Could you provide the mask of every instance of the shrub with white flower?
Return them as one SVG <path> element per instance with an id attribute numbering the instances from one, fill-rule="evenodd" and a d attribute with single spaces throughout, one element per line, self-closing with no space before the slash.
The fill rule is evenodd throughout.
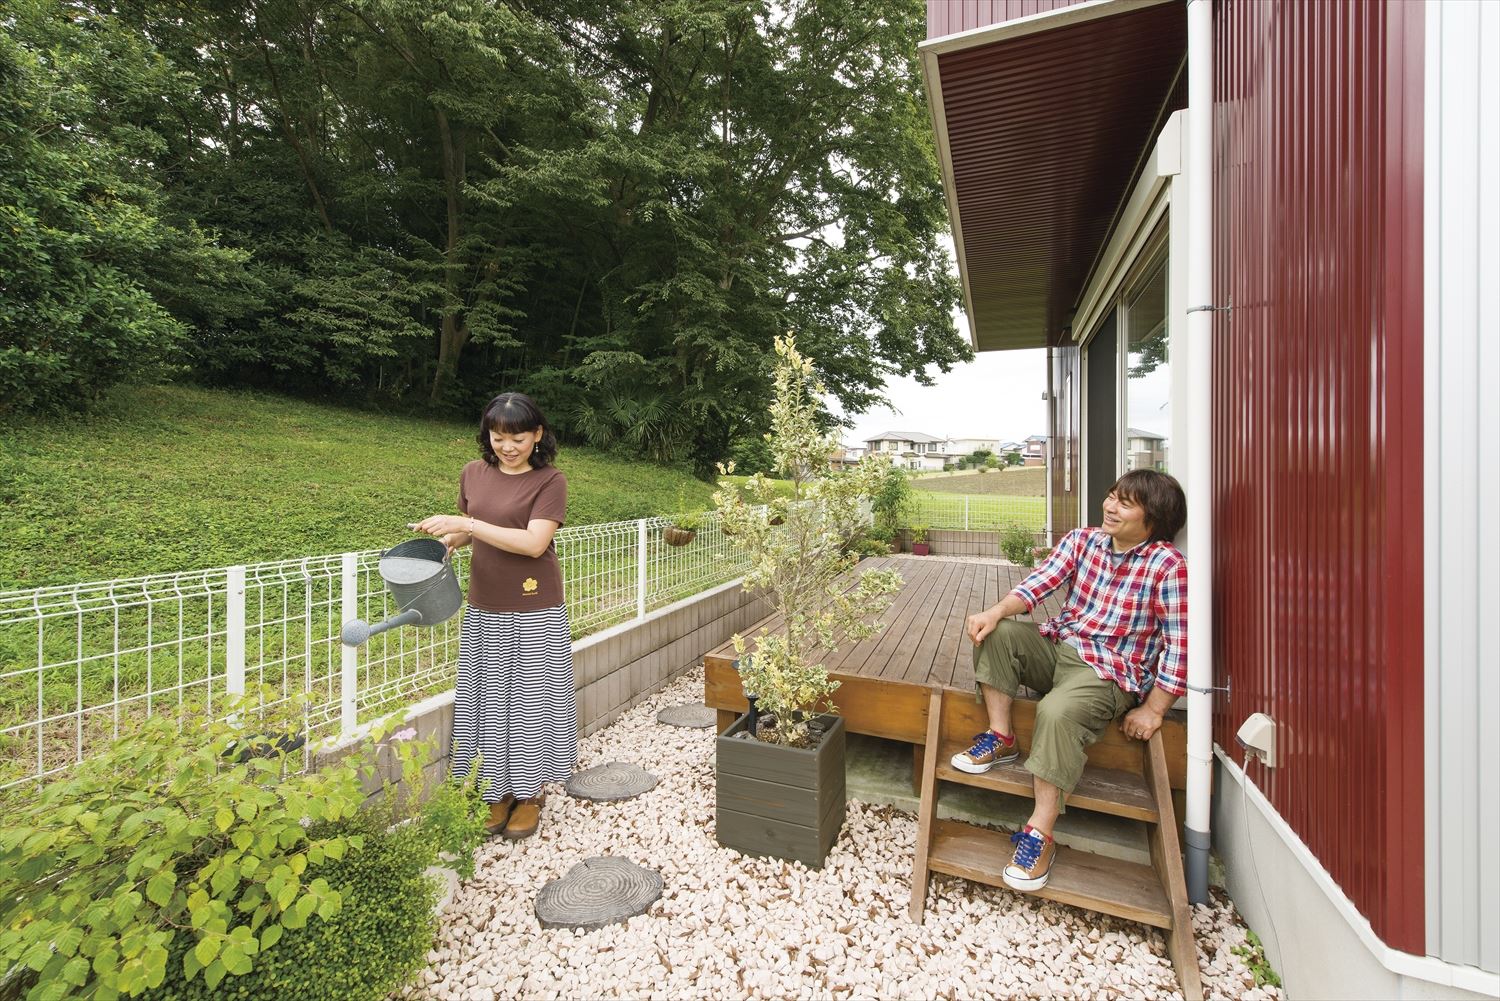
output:
<path id="1" fill-rule="evenodd" d="M 845 552 L 849 540 L 868 527 L 867 501 L 882 474 L 876 463 L 864 463 L 847 472 L 830 472 L 830 462 L 839 440 L 818 428 L 818 400 L 825 392 L 811 361 L 797 351 L 794 337 L 776 338 L 775 392 L 770 408 L 772 430 L 767 436 L 777 470 L 792 482 L 791 496 L 777 496 L 772 481 L 760 473 L 750 478 L 743 493 L 724 482 L 714 498 L 720 518 L 733 544 L 751 559 L 743 587 L 762 592 L 785 622 L 784 633 L 761 632 L 750 639 L 734 635 L 744 690 L 757 696 L 760 709 L 774 716 L 776 725 L 763 735 L 772 742 L 804 747 L 809 741 L 806 717 L 831 706 L 836 687 L 823 664 L 809 662 L 819 648 L 831 652 L 842 642 L 855 642 L 881 631 L 880 616 L 904 582 L 896 570 L 866 570 L 850 578 L 858 558 Z M 732 465 L 719 467 L 722 474 L 732 473 Z"/>

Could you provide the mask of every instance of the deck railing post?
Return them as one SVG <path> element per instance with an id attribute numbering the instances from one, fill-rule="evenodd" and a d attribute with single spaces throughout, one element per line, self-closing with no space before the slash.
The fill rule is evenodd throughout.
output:
<path id="1" fill-rule="evenodd" d="M 246 604 L 246 565 L 227 567 L 226 585 L 225 685 L 228 698 L 232 701 L 243 696 L 245 692 Z"/>
<path id="2" fill-rule="evenodd" d="M 637 524 L 638 529 L 637 546 L 637 619 L 644 618 L 646 613 L 648 577 L 647 570 L 648 540 L 648 524 L 646 519 L 638 519 Z"/>
<path id="3" fill-rule="evenodd" d="M 356 647 L 339 643 L 341 654 L 341 680 L 340 691 L 341 713 L 341 734 L 347 736 L 356 729 L 357 719 L 358 651 Z M 358 554 L 350 552 L 341 555 L 341 622 L 347 622 L 358 617 L 358 587 L 357 568 Z"/>

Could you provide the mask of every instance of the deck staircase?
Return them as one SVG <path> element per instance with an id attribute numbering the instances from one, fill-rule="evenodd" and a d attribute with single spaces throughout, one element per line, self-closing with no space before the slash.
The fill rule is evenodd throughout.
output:
<path id="1" fill-rule="evenodd" d="M 1145 745 L 1111 732 L 1089 750 L 1089 764 L 1079 784 L 1065 802 L 1069 810 L 1092 810 L 1145 824 L 1152 864 L 1148 866 L 1059 845 L 1048 884 L 1032 895 L 1162 928 L 1183 995 L 1190 1001 L 1203 998 L 1168 770 L 1167 745 L 1161 730 Z M 913 921 L 922 922 L 930 873 L 937 872 L 1003 887 L 1002 871 L 1012 856 L 1008 833 L 937 817 L 938 782 L 959 783 L 1013 795 L 1032 796 L 1032 774 L 1017 762 L 978 775 L 954 769 L 949 760 L 989 725 L 972 694 L 935 685 L 930 690 L 926 735 L 917 772 L 919 805 L 910 912 Z M 1018 698 L 1011 714 L 1023 752 L 1029 747 L 1035 703 Z"/>

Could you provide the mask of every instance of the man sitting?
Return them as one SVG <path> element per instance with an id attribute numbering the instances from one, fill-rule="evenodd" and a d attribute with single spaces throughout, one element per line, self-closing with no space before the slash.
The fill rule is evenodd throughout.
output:
<path id="1" fill-rule="evenodd" d="M 1122 712 L 1121 730 L 1130 737 L 1147 741 L 1161 725 L 1165 711 L 1186 691 L 1186 558 L 1171 542 L 1186 520 L 1186 499 L 1176 479 L 1156 471 L 1136 470 L 1116 481 L 1103 503 L 1103 526 L 1068 532 L 1043 563 L 995 606 L 966 619 L 966 633 L 975 645 L 975 675 L 991 729 L 977 736 L 972 748 L 953 757 L 953 767 L 976 774 L 1019 757 L 1011 720 L 1011 704 L 1022 684 L 1041 694 L 1026 767 L 1033 775 L 1035 806 L 1028 823 L 1012 837 L 1015 855 L 1002 874 L 1008 887 L 1031 892 L 1046 885 L 1055 853 L 1052 832 L 1065 795 L 1075 787 L 1085 766 L 1085 750 Z M 1071 586 L 1063 612 L 1040 626 L 1011 618 L 1034 608 L 1059 587 Z"/>

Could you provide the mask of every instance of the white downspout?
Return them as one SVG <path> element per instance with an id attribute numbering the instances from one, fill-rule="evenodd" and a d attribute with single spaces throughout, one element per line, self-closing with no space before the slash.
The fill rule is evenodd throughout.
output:
<path id="1" fill-rule="evenodd" d="M 1189 506 L 1188 718 L 1185 833 L 1187 889 L 1191 903 L 1207 903 L 1211 813 L 1213 680 L 1212 593 L 1213 567 L 1212 450 L 1212 341 L 1214 312 L 1213 289 L 1212 151 L 1213 147 L 1213 21 L 1211 0 L 1188 0 L 1188 89 L 1186 169 L 1188 184 L 1188 241 L 1186 337 L 1189 343 L 1187 407 L 1191 426 L 1186 490 Z"/>

